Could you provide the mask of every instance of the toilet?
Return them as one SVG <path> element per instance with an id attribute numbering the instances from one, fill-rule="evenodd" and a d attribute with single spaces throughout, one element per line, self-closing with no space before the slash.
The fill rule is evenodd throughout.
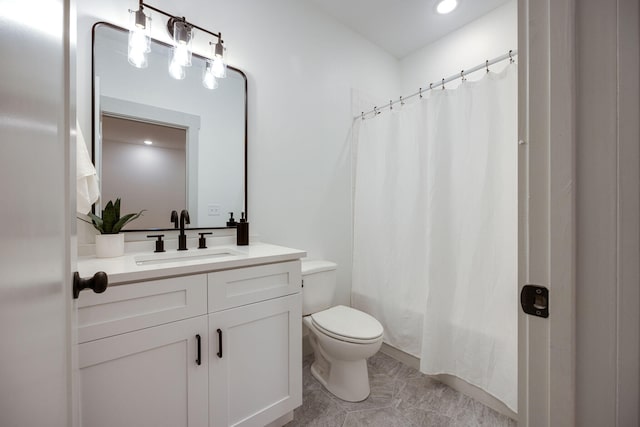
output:
<path id="1" fill-rule="evenodd" d="M 381 347 L 383 338 L 383 327 L 374 317 L 353 308 L 340 305 L 331 307 L 336 287 L 336 263 L 317 260 L 313 261 L 303 260 L 302 265 L 303 286 L 302 290 L 303 308 L 303 324 L 308 331 L 310 344 L 314 351 L 314 360 L 311 366 L 311 373 L 330 393 L 345 401 L 356 402 L 366 399 L 370 393 L 367 365 L 367 359 L 375 354 Z"/>

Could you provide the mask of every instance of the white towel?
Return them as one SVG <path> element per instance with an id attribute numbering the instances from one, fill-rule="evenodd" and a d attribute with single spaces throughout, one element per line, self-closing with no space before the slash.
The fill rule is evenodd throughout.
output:
<path id="1" fill-rule="evenodd" d="M 77 135 L 76 141 L 77 141 L 76 167 L 77 173 L 77 212 L 83 214 L 87 214 L 91 209 L 92 204 L 97 201 L 100 195 L 99 181 L 96 170 L 90 158 L 82 132 L 78 123 L 76 123 Z"/>

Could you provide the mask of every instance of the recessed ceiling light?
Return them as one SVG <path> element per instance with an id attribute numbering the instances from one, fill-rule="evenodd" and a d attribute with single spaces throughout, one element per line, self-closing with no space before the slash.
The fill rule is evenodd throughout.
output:
<path id="1" fill-rule="evenodd" d="M 148 145 L 152 145 L 154 143 L 150 140 L 144 140 L 144 144 Z"/>
<path id="2" fill-rule="evenodd" d="M 458 1 L 456 0 L 441 0 L 437 5 L 436 9 L 438 13 L 443 14 L 447 14 L 453 11 L 458 5 Z"/>

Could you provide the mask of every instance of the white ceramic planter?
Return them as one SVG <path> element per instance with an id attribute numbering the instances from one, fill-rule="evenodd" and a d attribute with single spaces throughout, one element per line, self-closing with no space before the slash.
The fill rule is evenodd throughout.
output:
<path id="1" fill-rule="evenodd" d="M 96 243 L 95 248 L 96 256 L 100 258 L 106 258 L 122 256 L 124 253 L 124 234 L 119 233 L 117 234 L 100 234 L 96 235 Z"/>

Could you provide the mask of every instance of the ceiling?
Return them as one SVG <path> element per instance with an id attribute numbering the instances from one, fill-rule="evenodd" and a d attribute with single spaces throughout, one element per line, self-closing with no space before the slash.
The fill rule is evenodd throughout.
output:
<path id="1" fill-rule="evenodd" d="M 186 146 L 186 130 L 150 123 L 103 115 L 102 120 L 102 132 L 103 140 L 108 141 L 114 141 L 124 143 L 144 145 L 144 140 L 152 140 L 153 146 L 158 147 L 181 150 L 184 151 Z"/>
<path id="2" fill-rule="evenodd" d="M 476 19 L 510 0 L 459 0 L 459 5 L 454 11 L 447 15 L 439 15 L 436 11 L 437 0 L 308 0 L 317 7 L 382 48 L 399 59 L 459 28 Z"/>

